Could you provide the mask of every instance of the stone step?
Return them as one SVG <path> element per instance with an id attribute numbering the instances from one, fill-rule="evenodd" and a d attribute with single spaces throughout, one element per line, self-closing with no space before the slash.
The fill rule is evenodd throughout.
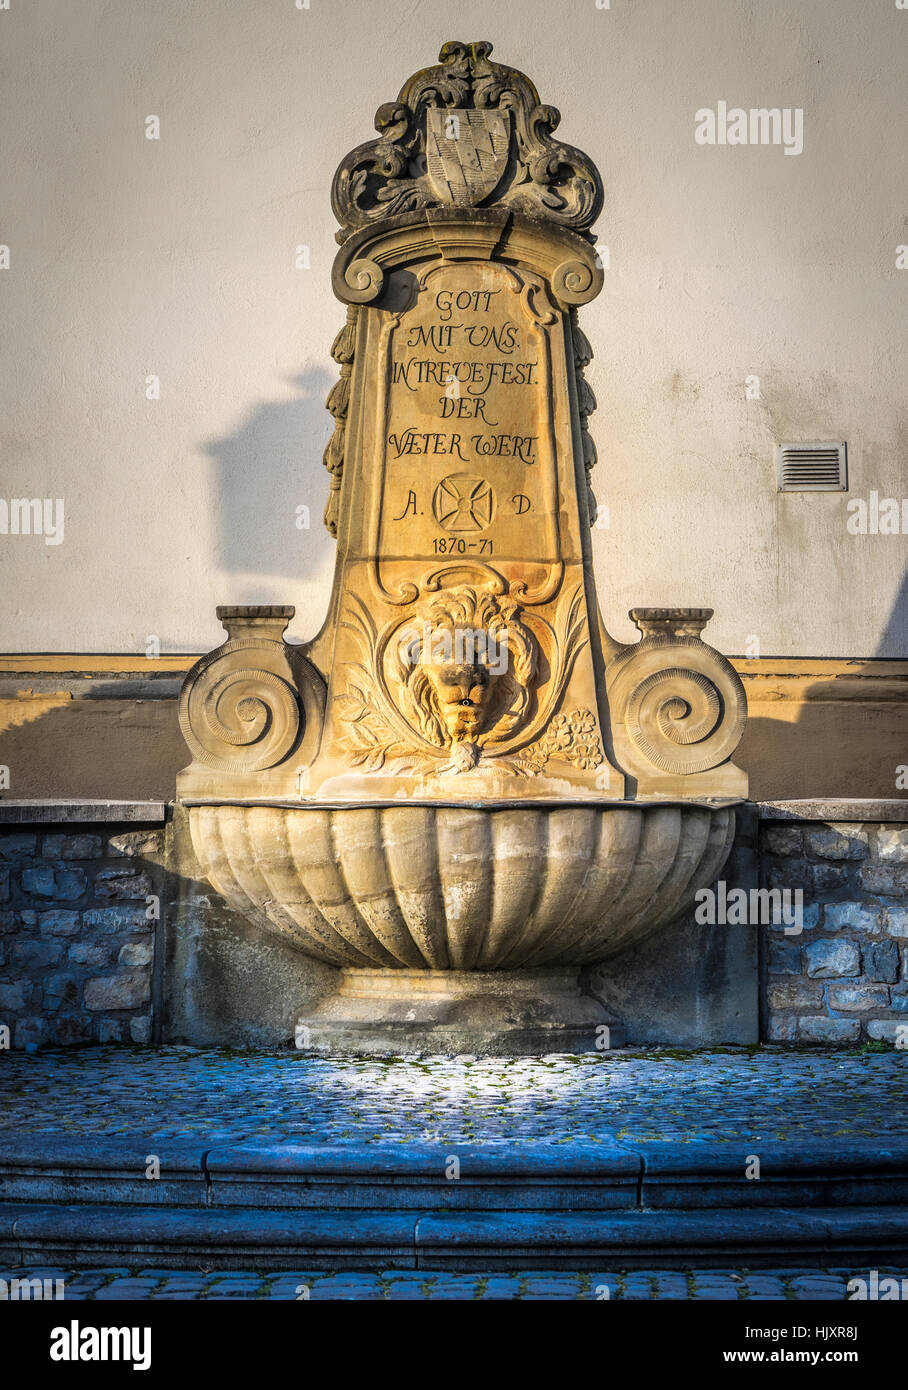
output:
<path id="1" fill-rule="evenodd" d="M 703 1141 L 644 1143 L 625 1141 L 457 1145 L 435 1143 L 318 1145 L 291 1144 L 212 1146 L 204 1141 L 68 1138 L 47 1134 L 4 1136 L 0 1145 L 0 1203 L 51 1203 L 155 1207 L 379 1212 L 564 1211 L 850 1207 L 908 1203 L 908 1140 L 875 1144 L 865 1140 L 721 1143 Z"/>
<path id="2" fill-rule="evenodd" d="M 455 1270 L 638 1268 L 779 1267 L 787 1262 L 813 1268 L 844 1262 L 858 1270 L 898 1264 L 908 1258 L 908 1210 L 903 1206 L 883 1206 L 696 1210 L 404 1212 L 218 1209 L 122 1205 L 0 1204 L 0 1258 L 9 1269 L 39 1264 L 69 1267 L 144 1265 L 180 1269 L 408 1269 Z"/>

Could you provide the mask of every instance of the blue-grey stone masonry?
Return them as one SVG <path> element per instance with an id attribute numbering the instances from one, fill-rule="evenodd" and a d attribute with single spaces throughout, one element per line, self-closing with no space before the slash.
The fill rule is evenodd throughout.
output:
<path id="1" fill-rule="evenodd" d="M 116 823 L 83 829 L 72 827 L 0 825 L 0 1048 L 32 1050 L 40 1046 L 115 1042 L 150 1043 L 154 1034 L 153 986 L 156 944 L 160 935 L 161 892 L 157 867 L 163 856 L 163 827 L 128 828 Z"/>
<path id="2" fill-rule="evenodd" d="M 163 809 L 155 823 L 135 823 L 141 804 L 93 808 L 89 803 L 55 808 L 36 804 L 32 812 L 23 804 L 18 818 L 0 814 L 0 1050 L 88 1043 L 150 1043 L 158 1038 L 159 982 L 163 976 L 164 844 Z M 799 931 L 788 925 L 764 926 L 761 959 L 762 1038 L 773 1043 L 838 1046 L 874 1043 L 908 1049 L 908 823 L 885 805 L 876 809 L 891 820 L 826 821 L 806 818 L 764 819 L 759 830 L 760 885 L 802 895 Z M 0 812 L 17 809 L 0 802 Z"/>
<path id="3" fill-rule="evenodd" d="M 766 822 L 761 826 L 761 869 L 765 886 L 803 894 L 802 931 L 794 932 L 783 923 L 765 928 L 764 1030 L 769 1041 L 814 1044 L 886 1043 L 908 1049 L 908 824 L 865 822 Z"/>

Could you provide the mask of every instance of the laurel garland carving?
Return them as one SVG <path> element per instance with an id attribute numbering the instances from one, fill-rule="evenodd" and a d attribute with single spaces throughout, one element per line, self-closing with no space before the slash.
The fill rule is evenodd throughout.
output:
<path id="1" fill-rule="evenodd" d="M 324 514 L 324 523 L 330 534 L 336 538 L 339 516 L 339 499 L 344 467 L 346 425 L 350 396 L 350 382 L 355 354 L 356 327 L 359 309 L 356 304 L 348 307 L 346 323 L 337 335 L 332 346 L 331 355 L 341 368 L 340 378 L 331 389 L 326 402 L 327 408 L 334 418 L 335 428 L 324 453 L 323 462 L 331 477 L 330 490 Z"/>
<path id="2" fill-rule="evenodd" d="M 331 201 L 340 226 L 339 241 L 372 222 L 423 209 L 450 206 L 502 206 L 582 232 L 591 226 L 602 207 L 602 185 L 594 164 L 581 150 L 551 138 L 561 119 L 556 108 L 541 104 L 535 87 L 523 73 L 490 61 L 491 43 L 449 41 L 442 46 L 438 65 L 414 74 L 402 88 L 397 101 L 380 106 L 374 119 L 379 138 L 360 145 L 345 158 L 336 172 Z M 438 119 L 431 112 L 454 113 L 462 123 L 455 138 L 469 143 L 471 158 L 461 165 L 455 147 L 439 139 Z"/>
<path id="3" fill-rule="evenodd" d="M 576 309 L 572 309 L 570 314 L 574 352 L 574 363 L 580 431 L 580 439 L 585 473 L 590 526 L 594 525 L 598 508 L 591 481 L 591 473 L 597 462 L 597 451 L 588 427 L 588 419 L 596 408 L 596 398 L 584 375 L 585 370 L 593 356 L 591 344 L 579 325 Z"/>

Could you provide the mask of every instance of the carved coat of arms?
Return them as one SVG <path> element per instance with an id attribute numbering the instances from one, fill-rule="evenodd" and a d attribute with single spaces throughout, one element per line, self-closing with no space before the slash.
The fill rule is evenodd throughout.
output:
<path id="1" fill-rule="evenodd" d="M 426 142 L 426 161 L 429 177 L 438 197 L 457 206 L 475 206 L 491 193 L 500 181 L 507 166 L 510 138 L 509 116 L 507 111 L 495 109 L 470 109 L 428 108 L 427 113 Z"/>

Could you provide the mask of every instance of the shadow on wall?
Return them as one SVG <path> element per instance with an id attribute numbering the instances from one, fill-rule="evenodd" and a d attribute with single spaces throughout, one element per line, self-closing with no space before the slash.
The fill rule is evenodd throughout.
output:
<path id="1" fill-rule="evenodd" d="M 233 435 L 203 443 L 204 452 L 216 462 L 212 505 L 216 512 L 215 563 L 227 576 L 222 603 L 294 603 L 300 581 L 320 581 L 333 567 L 335 544 L 323 526 L 322 517 L 329 488 L 321 458 L 334 424 L 324 402 L 337 377 L 317 367 L 291 380 L 300 393 L 295 399 L 260 404 Z"/>
<path id="2" fill-rule="evenodd" d="M 868 678 L 861 682 L 861 699 L 849 692 L 849 676 L 814 683 L 807 689 L 803 703 L 787 707 L 798 711 L 796 719 L 774 719 L 750 715 L 736 760 L 750 775 L 750 795 L 752 800 L 780 800 L 804 798 L 904 798 L 907 792 L 897 785 L 900 767 L 908 764 L 905 705 L 908 694 L 908 677 L 883 680 L 880 674 L 878 698 L 873 693 L 873 660 L 904 661 L 908 656 L 908 568 L 872 660 L 855 664 L 855 673 Z"/>
<path id="3" fill-rule="evenodd" d="M 900 660 L 908 658 L 908 566 L 906 566 L 900 589 L 882 633 L 875 655 L 879 658 L 884 658 Z"/>
<path id="4" fill-rule="evenodd" d="M 258 405 L 234 434 L 203 445 L 215 472 L 217 562 L 224 574 L 219 603 L 296 603 L 301 629 L 292 638 L 312 638 L 324 617 L 336 546 L 321 522 L 330 484 L 321 459 L 333 422 L 323 402 L 336 378 L 330 371 L 317 367 L 293 379 L 297 397 Z M 175 774 L 190 760 L 177 723 L 177 677 L 173 688 L 149 699 L 148 692 L 87 682 L 83 697 L 52 700 L 0 731 L 0 762 L 11 769 L 10 797 L 172 798 Z M 755 710 L 782 715 L 787 705 L 793 719 L 752 714 L 735 760 L 751 775 L 751 799 L 903 797 L 906 791 L 896 787 L 897 767 L 908 764 L 904 709 L 908 679 L 879 681 L 880 699 L 873 698 L 873 661 L 855 662 L 855 672 L 864 674 L 861 697 L 849 696 L 844 682 L 831 680 L 813 683 L 803 704 L 756 705 Z M 875 658 L 892 661 L 908 659 L 908 569 L 877 646 Z M 298 507 L 309 507 L 308 528 L 297 528 Z M 315 602 L 312 590 L 324 587 L 325 597 Z"/>
<path id="5" fill-rule="evenodd" d="M 216 600 L 221 603 L 296 603 L 299 628 L 293 637 L 312 638 L 323 620 L 335 557 L 335 544 L 321 521 L 330 486 L 321 458 L 334 425 L 324 400 L 337 377 L 320 367 L 292 379 L 298 393 L 293 399 L 259 404 L 234 434 L 202 445 L 214 462 L 214 560 L 223 574 Z M 45 701 L 27 701 L 5 721 L 0 716 L 0 762 L 11 770 L 8 797 L 171 799 L 176 772 L 191 760 L 176 719 L 180 675 L 151 691 L 146 679 L 84 681 L 84 688 L 71 693 L 62 688 Z M 214 632 L 212 647 L 224 639 L 213 612 L 208 615 Z M 308 526 L 297 526 L 301 507 L 308 508 Z M 324 602 L 313 602 L 313 589 L 325 588 Z M 172 650 L 172 642 L 162 633 L 163 648 Z"/>
<path id="6" fill-rule="evenodd" d="M 192 760 L 179 728 L 175 693 L 157 698 L 73 698 L 29 721 L 0 731 L 0 762 L 10 769 L 10 786 L 3 798 L 167 800 L 173 797 L 176 773 Z"/>

